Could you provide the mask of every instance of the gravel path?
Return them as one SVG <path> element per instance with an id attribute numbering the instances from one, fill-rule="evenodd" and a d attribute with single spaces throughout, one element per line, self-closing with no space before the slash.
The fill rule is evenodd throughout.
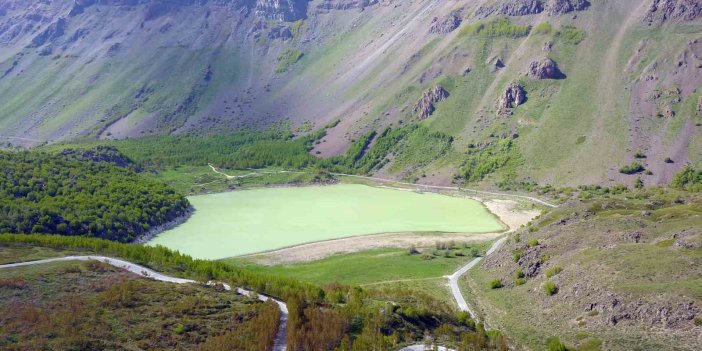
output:
<path id="1" fill-rule="evenodd" d="M 157 272 L 143 266 L 119 259 L 101 256 L 68 256 L 61 257 L 0 265 L 0 269 L 5 268 L 10 268 L 64 261 L 88 261 L 93 260 L 103 262 L 111 265 L 145 277 L 159 281 L 180 284 L 185 284 L 192 283 L 199 284 L 199 282 L 193 280 L 173 277 Z M 275 351 L 286 351 L 286 341 L 288 312 L 287 305 L 281 301 L 264 295 L 258 294 L 258 300 L 265 301 L 272 300 L 278 305 L 281 314 L 278 332 L 275 339 L 273 349 Z M 255 295 L 252 291 L 240 288 L 236 288 L 236 293 L 247 296 Z M 233 290 L 231 286 L 227 284 L 223 284 L 225 290 L 229 291 Z M 207 282 L 206 285 L 213 285 L 217 282 Z"/>
<path id="2" fill-rule="evenodd" d="M 469 313 L 472 319 L 478 322 L 478 316 L 470 307 L 465 300 L 460 290 L 458 283 L 459 278 L 469 270 L 479 263 L 484 257 L 477 257 L 451 275 L 446 277 L 449 279 L 449 285 L 452 293 L 461 311 L 465 311 Z M 495 242 L 486 253 L 486 256 L 489 255 L 501 246 L 508 238 L 504 237 Z"/>

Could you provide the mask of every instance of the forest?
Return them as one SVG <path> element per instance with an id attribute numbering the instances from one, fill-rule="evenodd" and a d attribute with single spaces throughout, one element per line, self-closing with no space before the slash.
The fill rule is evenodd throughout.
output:
<path id="1" fill-rule="evenodd" d="M 37 152 L 0 152 L 0 229 L 1 233 L 45 233 L 89 236 L 124 242 L 129 242 L 157 228 L 189 213 L 191 204 L 184 197 L 164 184 L 136 172 L 129 167 L 120 167 L 114 161 L 121 158 L 115 158 L 114 149 L 103 157 L 99 157 L 100 149 L 83 152 L 65 152 L 59 155 Z"/>

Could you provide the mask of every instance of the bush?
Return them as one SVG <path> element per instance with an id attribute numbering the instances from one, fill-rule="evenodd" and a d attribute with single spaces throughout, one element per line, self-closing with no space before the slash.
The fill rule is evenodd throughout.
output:
<path id="1" fill-rule="evenodd" d="M 516 277 L 519 278 L 524 278 L 525 276 L 524 271 L 523 273 L 522 269 L 517 269 L 517 271 L 515 273 Z"/>
<path id="2" fill-rule="evenodd" d="M 635 158 L 639 159 L 643 159 L 647 157 L 643 152 L 639 150 L 640 151 L 637 151 L 634 155 Z"/>
<path id="3" fill-rule="evenodd" d="M 637 162 L 633 162 L 632 164 L 626 165 L 620 168 L 619 172 L 623 174 L 627 174 L 629 175 L 639 173 L 645 170 L 644 166 Z"/>
<path id="4" fill-rule="evenodd" d="M 282 52 L 278 59 L 278 64 L 276 68 L 276 73 L 282 73 L 287 71 L 290 66 L 297 62 L 302 58 L 304 54 L 298 50 L 287 49 Z"/>
<path id="5" fill-rule="evenodd" d="M 577 45 L 581 42 L 586 38 L 586 32 L 573 26 L 565 26 L 561 28 L 558 34 L 562 41 L 568 44 Z"/>
<path id="6" fill-rule="evenodd" d="M 494 279 L 490 281 L 488 285 L 490 289 L 498 289 L 503 287 L 503 286 L 500 279 Z"/>
<path id="7" fill-rule="evenodd" d="M 671 183 L 671 186 L 678 189 L 682 189 L 695 192 L 702 191 L 702 171 L 695 170 L 694 168 L 689 165 L 680 172 L 675 175 Z"/>
<path id="8" fill-rule="evenodd" d="M 414 255 L 419 254 L 419 252 L 416 247 L 415 245 L 411 245 L 408 250 L 408 254 L 410 255 Z"/>
<path id="9" fill-rule="evenodd" d="M 556 284 L 553 282 L 549 280 L 543 286 L 546 293 L 550 296 L 555 294 L 558 292 L 558 288 Z"/>
<path id="10" fill-rule="evenodd" d="M 529 239 L 528 246 L 530 247 L 534 247 L 539 245 L 540 244 L 538 240 L 536 239 L 531 239 L 530 241 Z"/>
<path id="11" fill-rule="evenodd" d="M 533 33 L 536 34 L 547 35 L 553 33 L 554 29 L 552 25 L 550 23 L 546 22 L 542 22 L 533 28 Z"/>
<path id="12" fill-rule="evenodd" d="M 548 351 L 567 351 L 567 349 L 565 345 L 556 337 L 551 337 L 547 339 L 547 343 Z"/>
<path id="13" fill-rule="evenodd" d="M 547 278 L 550 278 L 558 274 L 562 271 L 562 268 L 560 266 L 556 266 L 547 270 L 546 273 Z"/>
<path id="14" fill-rule="evenodd" d="M 174 328 L 174 332 L 179 335 L 180 335 L 186 332 L 187 330 L 187 329 L 184 324 L 179 324 Z"/>
<path id="15" fill-rule="evenodd" d="M 644 187 L 644 183 L 641 177 L 637 177 L 634 184 L 634 188 L 637 189 L 643 189 Z"/>
<path id="16" fill-rule="evenodd" d="M 421 255 L 421 258 L 424 260 L 430 260 L 434 259 L 435 256 L 433 254 L 427 253 L 425 253 Z"/>
<path id="17" fill-rule="evenodd" d="M 520 277 L 521 278 L 516 278 L 515 283 L 515 284 L 519 286 L 520 285 L 522 285 L 526 283 L 526 280 L 524 278 Z"/>
<path id="18" fill-rule="evenodd" d="M 513 252 L 513 258 L 514 262 L 518 262 L 521 257 L 522 257 L 523 251 L 519 249 Z"/>
<path id="19" fill-rule="evenodd" d="M 665 163 L 674 163 L 674 162 L 670 157 L 666 157 L 664 160 Z"/>
<path id="20" fill-rule="evenodd" d="M 695 326 L 702 326 L 702 317 L 696 317 L 695 316 L 694 321 Z"/>

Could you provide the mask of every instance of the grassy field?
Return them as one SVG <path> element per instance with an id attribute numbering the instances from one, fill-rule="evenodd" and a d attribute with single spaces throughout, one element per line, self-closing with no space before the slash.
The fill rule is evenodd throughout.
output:
<path id="1" fill-rule="evenodd" d="M 417 254 L 410 254 L 408 249 L 378 249 L 346 254 L 340 254 L 314 261 L 294 264 L 269 266 L 256 264 L 246 258 L 227 259 L 225 262 L 257 272 L 289 277 L 322 285 L 334 284 L 355 285 L 374 291 L 382 291 L 386 289 L 421 292 L 453 306 L 454 301 L 447 286 L 448 281 L 444 276 L 449 275 L 473 259 L 475 254 L 483 255 L 491 243 L 465 245 L 457 242 L 451 249 L 436 249 L 436 247 L 419 248 Z"/>
<path id="2" fill-rule="evenodd" d="M 471 249 L 475 248 L 476 252 L 483 253 L 487 244 L 466 246 L 458 244 L 455 249 L 449 250 L 449 257 L 444 257 L 445 250 L 438 250 L 434 248 L 427 248 L 419 249 L 422 253 L 410 254 L 408 249 L 379 249 L 353 253 L 336 255 L 316 261 L 289 265 L 281 265 L 267 266 L 254 264 L 243 258 L 225 260 L 231 263 L 254 271 L 286 276 L 319 284 L 338 283 L 352 285 L 376 285 L 387 282 L 395 282 L 399 280 L 414 280 L 440 278 L 444 275 L 450 274 L 464 264 L 473 259 Z M 425 257 L 425 253 L 432 258 Z"/>
<path id="3" fill-rule="evenodd" d="M 187 222 L 154 238 L 148 244 L 165 246 L 199 258 L 217 259 L 270 250 L 310 242 L 334 239 L 365 234 L 400 232 L 452 232 L 479 233 L 500 231 L 504 229 L 501 223 L 477 201 L 429 193 L 419 193 L 348 184 L 344 185 L 293 188 L 269 188 L 189 197 L 196 211 Z"/>

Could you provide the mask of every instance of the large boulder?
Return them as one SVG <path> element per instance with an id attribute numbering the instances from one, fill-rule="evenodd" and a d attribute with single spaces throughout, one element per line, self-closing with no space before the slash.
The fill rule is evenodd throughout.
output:
<path id="1" fill-rule="evenodd" d="M 588 9 L 591 4 L 586 0 L 550 0 L 546 6 L 546 10 L 549 15 L 560 15 L 575 11 L 582 11 Z"/>
<path id="2" fill-rule="evenodd" d="M 523 87 L 518 82 L 514 82 L 507 86 L 507 87 L 501 96 L 498 101 L 498 112 L 501 114 L 509 112 L 512 109 L 520 105 L 524 104 L 527 100 L 527 96 L 526 92 Z"/>
<path id="3" fill-rule="evenodd" d="M 415 106 L 413 111 L 418 114 L 419 119 L 423 120 L 429 117 L 435 110 L 434 103 L 446 100 L 450 94 L 444 88 L 438 85 L 436 85 L 428 90 L 424 92 L 419 100 Z"/>
<path id="4" fill-rule="evenodd" d="M 461 14 L 461 10 L 457 10 L 450 13 L 442 18 L 434 17 L 430 29 L 430 33 L 443 34 L 447 34 L 459 27 L 462 21 Z"/>
<path id="5" fill-rule="evenodd" d="M 549 58 L 545 58 L 540 60 L 532 61 L 528 67 L 527 76 L 533 79 L 541 80 L 546 79 L 564 79 L 565 75 L 558 69 L 557 63 Z"/>

